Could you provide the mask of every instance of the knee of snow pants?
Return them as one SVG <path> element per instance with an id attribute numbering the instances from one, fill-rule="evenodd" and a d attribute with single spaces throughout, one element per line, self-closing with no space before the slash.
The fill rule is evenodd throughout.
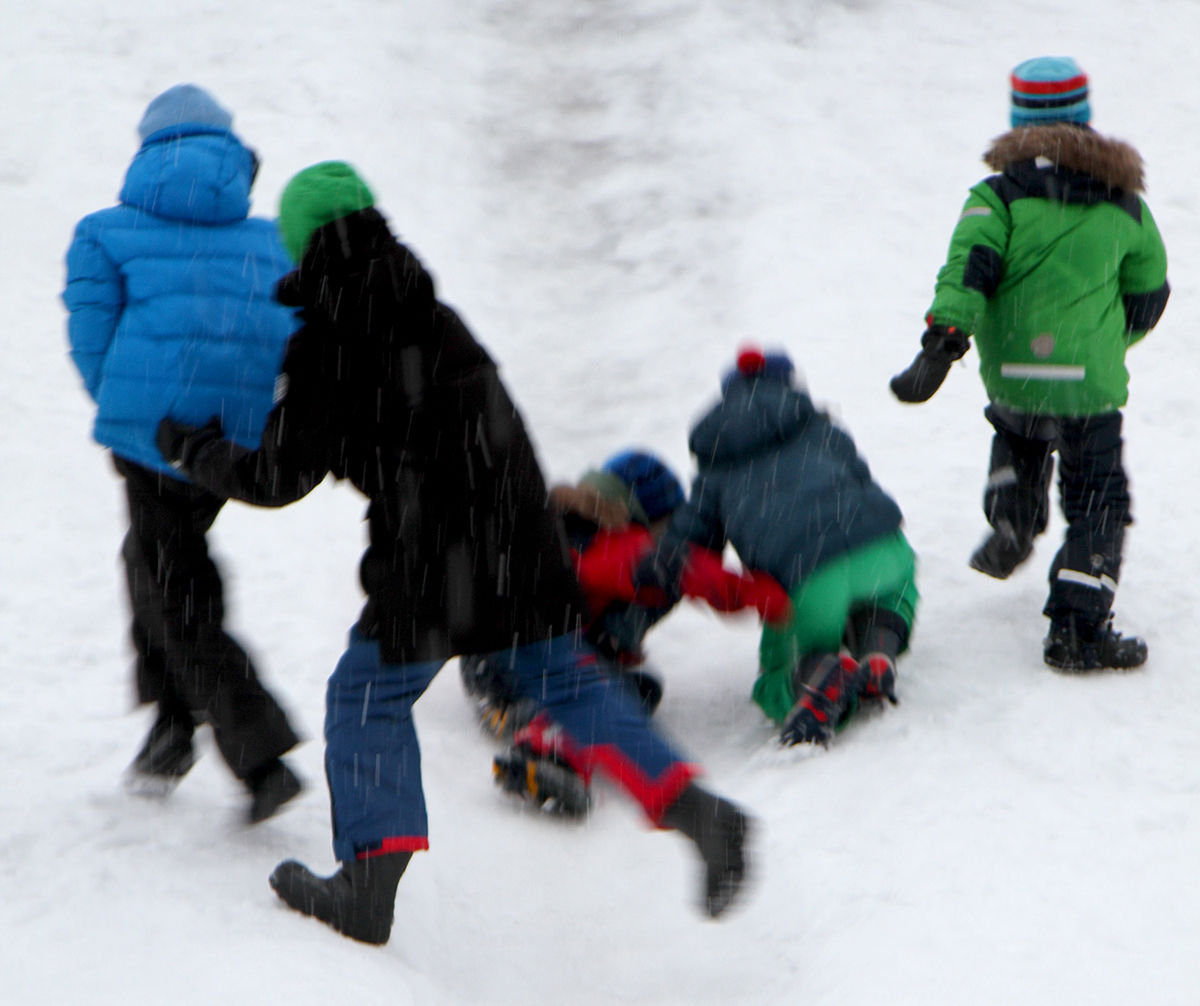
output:
<path id="1" fill-rule="evenodd" d="M 1063 543 L 1050 569 L 1050 593 L 1044 613 L 1053 618 L 1076 613 L 1094 622 L 1104 619 L 1111 607 L 1120 573 L 1125 529 L 1132 522 L 1129 486 L 1123 463 L 1122 417 L 1120 411 L 1097 416 L 1060 420 L 1059 469 L 1062 506 L 1067 525 Z"/>
<path id="2" fill-rule="evenodd" d="M 699 771 L 698 765 L 687 761 L 651 726 L 643 708 L 624 686 L 600 673 L 595 652 L 575 635 L 565 635 L 547 641 L 522 646 L 488 655 L 507 671 L 519 696 L 535 699 L 545 711 L 514 737 L 518 743 L 527 743 L 539 753 L 556 755 L 587 779 L 599 768 L 635 798 L 655 824 Z"/>
<path id="3" fill-rule="evenodd" d="M 334 855 L 343 862 L 372 853 L 428 849 L 428 824 L 421 775 L 419 744 L 412 718 L 412 707 L 440 670 L 443 660 L 392 665 L 382 663 L 379 642 L 365 638 L 354 628 L 348 646 L 328 682 L 325 727 L 325 764 L 331 800 Z"/>
<path id="4" fill-rule="evenodd" d="M 1030 540 L 1045 531 L 1049 517 L 1049 489 L 1053 466 L 1053 452 L 1057 428 L 1052 418 L 1017 414 L 993 404 L 985 410 L 985 415 L 996 431 L 992 441 L 988 475 L 983 497 L 983 508 L 989 525 L 995 528 L 1007 523 L 1020 540 Z"/>

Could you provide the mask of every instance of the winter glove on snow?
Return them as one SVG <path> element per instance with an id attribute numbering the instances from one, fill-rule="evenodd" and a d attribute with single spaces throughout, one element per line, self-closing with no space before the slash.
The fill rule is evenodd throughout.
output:
<path id="1" fill-rule="evenodd" d="M 156 443 L 163 456 L 174 468 L 184 471 L 189 470 L 199 450 L 209 443 L 223 439 L 223 433 L 219 417 L 214 416 L 204 426 L 200 427 L 166 418 L 161 420 L 157 430 Z"/>
<path id="2" fill-rule="evenodd" d="M 928 326 L 922 336 L 922 348 L 906 370 L 892 378 L 890 386 L 893 393 L 901 402 L 916 403 L 927 401 L 939 389 L 949 372 L 951 364 L 965 355 L 969 346 L 969 336 L 956 327 L 937 324 L 927 318 Z"/>

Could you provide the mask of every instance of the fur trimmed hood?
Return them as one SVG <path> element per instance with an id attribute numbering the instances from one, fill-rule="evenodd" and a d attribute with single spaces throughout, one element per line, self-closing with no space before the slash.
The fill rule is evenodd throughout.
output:
<path id="1" fill-rule="evenodd" d="M 1141 193 L 1145 188 L 1143 159 L 1131 145 L 1122 141 L 1105 137 L 1090 129 L 1066 123 L 1016 128 L 994 139 L 982 158 L 994 171 L 1003 172 L 1015 163 L 1044 157 L 1058 168 L 1092 177 L 1109 187 L 1131 193 Z"/>
<path id="2" fill-rule="evenodd" d="M 607 496 L 594 486 L 561 484 L 551 487 L 549 493 L 551 506 L 562 515 L 573 515 L 595 524 L 602 530 L 616 530 L 628 526 L 632 520 L 629 508 L 622 500 Z"/>

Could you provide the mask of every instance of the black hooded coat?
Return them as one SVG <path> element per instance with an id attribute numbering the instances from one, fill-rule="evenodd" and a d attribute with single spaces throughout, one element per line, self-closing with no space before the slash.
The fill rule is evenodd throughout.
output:
<path id="1" fill-rule="evenodd" d="M 197 430 L 174 448 L 192 479 L 225 496 L 274 507 L 299 499 L 329 475 L 348 480 L 368 498 L 369 545 L 359 570 L 368 598 L 357 628 L 380 643 L 385 664 L 437 660 L 464 653 L 485 653 L 544 640 L 577 630 L 587 614 L 559 517 L 549 506 L 547 487 L 524 423 L 490 359 L 455 312 L 436 298 L 433 279 L 411 251 L 395 239 L 378 211 L 366 208 L 317 229 L 298 269 L 279 282 L 278 300 L 298 308 L 302 326 L 290 342 L 260 448 L 249 451 Z"/>

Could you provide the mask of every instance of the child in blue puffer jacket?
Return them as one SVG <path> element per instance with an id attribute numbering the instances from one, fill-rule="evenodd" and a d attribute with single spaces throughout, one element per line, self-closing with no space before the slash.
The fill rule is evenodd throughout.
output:
<path id="1" fill-rule="evenodd" d="M 722 397 L 692 428 L 688 443 L 699 469 L 687 502 L 675 512 L 653 566 L 640 571 L 643 582 L 671 578 L 679 565 L 680 545 L 686 542 L 720 552 L 731 543 L 745 567 L 769 573 L 790 593 L 793 617 L 785 626 L 764 625 L 760 649 L 760 672 L 753 688 L 754 701 L 781 727 L 783 743 L 827 742 L 863 698 L 895 698 L 895 659 L 907 646 L 919 596 L 915 584 L 915 556 L 901 529 L 902 515 L 896 503 L 874 482 L 851 437 L 832 422 L 793 381 L 794 367 L 787 355 L 746 348 L 722 383 Z"/>
<path id="2" fill-rule="evenodd" d="M 152 100 L 138 127 L 141 144 L 127 172 L 117 204 L 82 218 L 66 256 L 66 303 L 71 356 L 97 409 L 93 437 L 110 450 L 126 491 L 131 526 L 122 548 L 131 605 L 138 699 L 158 706 L 156 722 L 131 767 L 130 782 L 139 791 L 167 793 L 194 763 L 193 732 L 198 721 L 210 723 L 220 754 L 251 793 L 250 821 L 260 821 L 301 791 L 301 784 L 280 757 L 298 742 L 284 712 L 260 682 L 247 652 L 225 630 L 221 577 L 208 552 L 205 535 L 226 500 L 187 482 L 163 460 L 155 444 L 156 425 L 165 417 L 201 423 L 219 414 L 231 439 L 256 445 L 266 420 L 287 341 L 296 326 L 290 311 L 272 300 L 275 283 L 292 267 L 272 221 L 247 216 L 258 159 L 232 131 L 232 116 L 200 87 L 182 83 Z"/>

